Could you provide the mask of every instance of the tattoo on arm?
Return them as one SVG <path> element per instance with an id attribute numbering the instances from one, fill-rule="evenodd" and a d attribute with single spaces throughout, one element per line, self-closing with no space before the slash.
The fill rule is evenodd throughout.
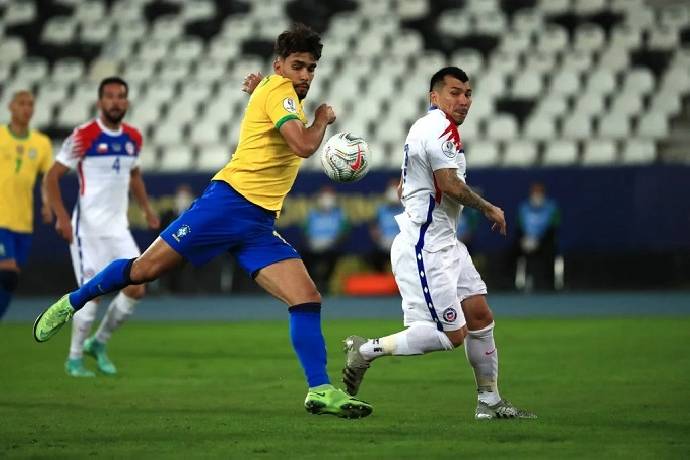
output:
<path id="1" fill-rule="evenodd" d="M 483 199 L 468 186 L 460 181 L 461 183 L 459 193 L 455 197 L 457 201 L 464 205 L 477 209 L 483 213 L 489 209 L 490 205 L 487 201 Z"/>

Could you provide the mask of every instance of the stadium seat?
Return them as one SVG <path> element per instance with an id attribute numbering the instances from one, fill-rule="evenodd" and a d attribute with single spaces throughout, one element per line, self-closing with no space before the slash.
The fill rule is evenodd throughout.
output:
<path id="1" fill-rule="evenodd" d="M 553 117 L 560 117 L 568 111 L 568 105 L 566 97 L 561 94 L 554 94 L 548 93 L 541 98 L 535 110 L 535 113 L 550 115 Z"/>
<path id="2" fill-rule="evenodd" d="M 27 86 L 31 86 L 35 83 L 48 76 L 49 68 L 48 63 L 44 58 L 33 57 L 24 60 L 18 65 L 13 79 Z"/>
<path id="3" fill-rule="evenodd" d="M 645 68 L 634 68 L 624 76 L 623 92 L 634 92 L 642 95 L 650 93 L 655 88 L 655 79 L 651 71 Z"/>
<path id="4" fill-rule="evenodd" d="M 569 39 L 567 30 L 563 27 L 559 25 L 551 23 L 548 23 L 543 29 L 541 34 L 538 35 L 537 44 L 537 50 L 542 52 L 553 53 L 559 52 L 564 50 L 568 47 Z"/>
<path id="5" fill-rule="evenodd" d="M 606 9 L 607 5 L 607 0 L 578 0 L 573 2 L 573 10 L 576 15 L 581 16 L 588 16 L 593 15 L 602 11 Z"/>
<path id="6" fill-rule="evenodd" d="M 153 144 L 161 146 L 183 146 L 184 132 L 184 128 L 181 122 L 174 118 L 172 119 L 168 118 L 156 126 L 153 137 Z M 165 153 L 164 157 L 168 155 Z"/>
<path id="7" fill-rule="evenodd" d="M 643 108 L 642 98 L 638 92 L 631 90 L 627 90 L 626 92 L 618 93 L 613 100 L 610 107 L 610 112 L 616 113 L 630 117 L 639 114 Z"/>
<path id="8" fill-rule="evenodd" d="M 429 11 L 429 0 L 398 0 L 397 5 L 397 15 L 402 20 L 410 20 L 422 18 L 428 15 Z"/>
<path id="9" fill-rule="evenodd" d="M 15 2 L 10 2 L 5 11 L 3 21 L 7 26 L 11 26 L 33 22 L 36 18 L 37 14 L 36 6 L 34 2 L 27 2 L 13 1 Z"/>
<path id="10" fill-rule="evenodd" d="M 200 147 L 198 153 L 196 167 L 197 170 L 215 172 L 219 170 L 229 162 L 231 155 L 230 149 L 227 145 L 219 144 L 213 145 L 205 145 Z"/>
<path id="11" fill-rule="evenodd" d="M 41 41 L 53 45 L 65 45 L 73 41 L 76 35 L 77 26 L 77 22 L 74 18 L 66 16 L 56 16 L 49 19 L 45 26 L 43 28 L 41 34 Z"/>
<path id="12" fill-rule="evenodd" d="M 656 159 L 656 147 L 654 142 L 637 139 L 630 139 L 624 143 L 622 150 L 622 162 L 625 164 L 646 164 L 654 162 Z"/>
<path id="13" fill-rule="evenodd" d="M 514 116 L 507 114 L 499 114 L 488 120 L 487 135 L 490 139 L 499 140 L 504 140 L 508 141 L 516 138 L 518 131 L 518 125 Z"/>
<path id="14" fill-rule="evenodd" d="M 531 35 L 542 29 L 544 22 L 543 17 L 543 13 L 536 9 L 520 9 L 514 15 L 512 23 L 512 28 L 516 31 L 526 34 Z"/>
<path id="15" fill-rule="evenodd" d="M 471 109 L 470 114 L 459 128 L 460 137 L 464 143 L 466 139 L 471 142 L 484 137 L 484 131 L 483 127 L 485 118 L 481 117 Z"/>
<path id="16" fill-rule="evenodd" d="M 535 143 L 527 140 L 516 140 L 512 141 L 508 141 L 504 143 L 504 152 L 502 164 L 503 166 L 512 167 L 531 167 L 536 163 L 538 151 Z"/>
<path id="17" fill-rule="evenodd" d="M 194 145 L 201 146 L 219 144 L 222 142 L 220 126 L 213 121 L 201 119 L 191 127 L 189 139 Z"/>
<path id="18" fill-rule="evenodd" d="M 567 70 L 562 70 L 553 75 L 549 84 L 549 93 L 566 96 L 570 96 L 576 93 L 580 90 L 580 79 L 577 74 Z"/>
<path id="19" fill-rule="evenodd" d="M 510 75 L 516 72 L 520 64 L 520 58 L 518 54 L 502 51 L 493 52 L 490 62 L 489 60 L 489 71 L 493 73 L 498 73 L 504 75 Z"/>
<path id="20" fill-rule="evenodd" d="M 546 15 L 554 15 L 566 13 L 571 9 L 570 0 L 538 0 L 538 9 Z"/>
<path id="21" fill-rule="evenodd" d="M 554 119 L 548 116 L 536 114 L 528 119 L 523 130 L 523 138 L 536 141 L 545 141 L 556 137 L 556 127 Z"/>
<path id="22" fill-rule="evenodd" d="M 99 46 L 109 40 L 113 35 L 114 26 L 111 22 L 101 21 L 99 27 L 93 27 L 83 26 L 80 28 L 79 41 L 88 45 Z"/>
<path id="23" fill-rule="evenodd" d="M 591 140 L 585 143 L 583 155 L 583 165 L 594 166 L 602 166 L 615 164 L 617 160 L 617 151 L 616 142 L 609 140 L 603 140 L 597 139 L 595 140 Z"/>
<path id="24" fill-rule="evenodd" d="M 178 143 L 171 143 L 161 149 L 160 154 L 161 154 L 158 167 L 161 172 L 171 172 L 192 171 L 194 162 L 193 151 L 191 147 Z"/>
<path id="25" fill-rule="evenodd" d="M 615 46 L 616 48 L 633 49 L 639 48 L 642 43 L 642 30 L 627 24 L 621 24 L 613 28 L 611 33 L 610 44 Z"/>
<path id="26" fill-rule="evenodd" d="M 585 140 L 591 138 L 593 131 L 593 125 L 592 116 L 588 114 L 579 112 L 576 110 L 573 114 L 564 120 L 562 126 L 561 134 L 564 139 L 571 140 Z"/>
<path id="27" fill-rule="evenodd" d="M 599 119 L 597 133 L 600 138 L 607 139 L 614 139 L 621 140 L 627 138 L 630 134 L 630 121 L 627 116 L 614 113 L 610 113 L 605 115 Z"/>
<path id="28" fill-rule="evenodd" d="M 526 53 L 532 46 L 532 34 L 533 33 L 519 30 L 512 31 L 508 31 L 504 33 L 501 42 L 499 46 L 499 50 L 506 53 L 510 53 L 516 55 L 521 55 Z"/>
<path id="29" fill-rule="evenodd" d="M 187 22 L 210 19 L 214 17 L 216 13 L 216 6 L 214 2 L 209 0 L 192 0 L 194 1 L 185 2 L 182 14 L 183 19 Z"/>
<path id="30" fill-rule="evenodd" d="M 466 160 L 468 168 L 475 168 L 494 167 L 498 165 L 500 160 L 499 153 L 499 148 L 496 142 L 489 141 L 472 141 L 465 150 Z"/>
<path id="31" fill-rule="evenodd" d="M 59 106 L 59 112 L 56 124 L 62 128 L 70 130 L 88 121 L 94 117 L 96 111 L 93 103 L 88 103 L 83 100 L 77 99 L 75 98 L 68 102 Z M 92 97 L 92 101 L 95 102 L 96 98 L 95 92 Z"/>
<path id="32" fill-rule="evenodd" d="M 565 140 L 557 140 L 547 144 L 545 148 L 543 159 L 543 164 L 546 166 L 559 166 L 574 165 L 578 159 L 578 148 L 576 142 Z"/>
<path id="33" fill-rule="evenodd" d="M 585 115 L 589 118 L 593 116 L 601 114 L 605 108 L 605 96 L 596 93 L 591 95 L 587 94 L 576 99 L 573 111 L 573 115 Z"/>
<path id="34" fill-rule="evenodd" d="M 670 4 L 663 7 L 659 12 L 659 23 L 661 26 L 668 27 L 677 31 L 690 25 L 690 10 L 686 5 L 680 4 Z"/>
<path id="35" fill-rule="evenodd" d="M 511 95 L 516 98 L 536 99 L 541 95 L 544 86 L 541 74 L 524 71 L 526 72 L 519 73 L 513 81 L 511 89 Z"/>
<path id="36" fill-rule="evenodd" d="M 26 55 L 26 49 L 23 39 L 16 37 L 3 37 L 0 43 L 0 62 L 10 64 L 20 61 Z"/>
<path id="37" fill-rule="evenodd" d="M 526 57 L 524 68 L 531 72 L 542 74 L 550 74 L 556 67 L 557 61 L 557 57 L 554 53 L 541 52 L 537 51 L 529 53 Z"/>
<path id="38" fill-rule="evenodd" d="M 78 80 L 83 76 L 85 68 L 84 63 L 81 59 L 75 58 L 66 58 L 58 60 L 54 63 L 51 76 L 52 81 L 69 83 Z"/>
<path id="39" fill-rule="evenodd" d="M 451 10 L 447 10 L 438 18 L 437 29 L 441 35 L 452 37 L 460 37 L 468 34 L 473 31 L 473 26 L 471 22 L 471 17 L 465 13 L 462 9 L 455 9 Z"/>
<path id="40" fill-rule="evenodd" d="M 605 95 L 612 93 L 616 88 L 616 81 L 613 72 L 607 69 L 601 68 L 590 73 L 587 79 L 586 88 L 586 93 L 593 93 Z"/>
<path id="41" fill-rule="evenodd" d="M 663 113 L 655 112 L 647 112 L 638 119 L 636 133 L 637 137 L 642 139 L 658 141 L 668 136 L 670 130 L 667 117 Z"/>
<path id="42" fill-rule="evenodd" d="M 152 82 L 146 86 L 145 98 L 147 103 L 161 103 L 171 101 L 176 93 L 176 83 L 169 81 L 159 81 L 155 82 Z"/>
<path id="43" fill-rule="evenodd" d="M 592 52 L 600 49 L 604 44 L 606 40 L 606 36 L 602 27 L 597 24 L 590 23 L 586 23 L 578 26 L 575 32 L 574 43 L 573 48 L 578 51 L 585 51 Z"/>
<path id="44" fill-rule="evenodd" d="M 139 157 L 140 167 L 145 173 L 151 171 L 156 171 L 160 170 L 159 163 L 160 162 L 158 153 L 155 148 L 150 148 L 145 145 Z"/>
<path id="45" fill-rule="evenodd" d="M 611 44 L 602 50 L 599 55 L 598 62 L 598 66 L 599 68 L 612 73 L 620 72 L 629 67 L 630 61 L 630 55 L 627 49 L 618 46 L 614 44 Z"/>
<path id="46" fill-rule="evenodd" d="M 678 115 L 682 109 L 682 101 L 677 92 L 665 90 L 654 94 L 651 100 L 650 112 L 663 114 L 667 117 L 672 117 Z"/>
<path id="47" fill-rule="evenodd" d="M 180 124 L 186 124 L 195 121 L 197 118 L 197 104 L 191 104 L 187 101 L 181 100 L 177 100 L 168 104 L 166 115 L 166 120 L 173 120 Z"/>
<path id="48" fill-rule="evenodd" d="M 671 50 L 678 46 L 680 41 L 678 30 L 671 27 L 664 26 L 660 27 L 656 27 L 649 31 L 649 36 L 647 44 L 647 48 L 655 50 Z"/>
<path id="49" fill-rule="evenodd" d="M 579 50 L 575 49 L 565 54 L 562 59 L 561 66 L 561 70 L 577 73 L 577 74 L 581 75 L 592 68 L 593 64 L 593 54 L 591 50 Z"/>

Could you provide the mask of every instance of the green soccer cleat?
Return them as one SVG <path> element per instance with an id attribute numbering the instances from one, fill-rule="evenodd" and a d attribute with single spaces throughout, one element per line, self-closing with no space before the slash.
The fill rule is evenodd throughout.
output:
<path id="1" fill-rule="evenodd" d="M 40 314 L 34 322 L 33 332 L 34 338 L 37 342 L 45 342 L 55 335 L 66 322 L 70 320 L 75 312 L 75 310 L 70 304 L 68 295 L 65 295 Z"/>
<path id="2" fill-rule="evenodd" d="M 91 377 L 95 377 L 96 375 L 93 371 L 89 370 L 85 367 L 81 358 L 73 359 L 69 358 L 64 365 L 65 371 L 69 376 L 76 377 L 85 377 L 87 378 Z"/>
<path id="3" fill-rule="evenodd" d="M 342 381 L 346 386 L 348 394 L 355 396 L 357 393 L 361 384 L 365 373 L 370 366 L 370 362 L 363 357 L 359 350 L 362 345 L 368 340 L 359 336 L 349 336 L 343 341 L 346 354 L 346 365 L 342 370 Z"/>
<path id="4" fill-rule="evenodd" d="M 110 375 L 115 375 L 117 371 L 116 367 L 109 358 L 106 353 L 106 345 L 100 342 L 93 337 L 87 338 L 84 343 L 84 353 L 96 359 L 98 368 L 103 374 Z"/>
<path id="5" fill-rule="evenodd" d="M 503 399 L 496 404 L 491 406 L 482 402 L 478 402 L 475 414 L 475 419 L 479 420 L 500 419 L 535 419 L 537 418 L 536 414 L 514 407 L 511 403 L 504 399 Z"/>
<path id="6" fill-rule="evenodd" d="M 306 411 L 316 415 L 326 414 L 335 415 L 342 418 L 348 418 L 353 419 L 366 417 L 372 413 L 373 409 L 371 405 L 365 402 L 353 398 L 343 391 L 330 384 L 326 384 L 310 388 L 304 403 Z"/>

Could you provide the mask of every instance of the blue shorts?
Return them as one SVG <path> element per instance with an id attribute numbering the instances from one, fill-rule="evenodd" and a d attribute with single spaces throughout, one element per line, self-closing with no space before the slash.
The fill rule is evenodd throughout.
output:
<path id="1" fill-rule="evenodd" d="M 5 228 L 0 228 L 0 260 L 14 259 L 18 266 L 22 267 L 27 262 L 30 250 L 32 235 L 29 233 L 14 232 Z"/>
<path id="2" fill-rule="evenodd" d="M 230 252 L 245 271 L 253 277 L 263 268 L 282 260 L 300 257 L 296 250 L 289 244 L 274 230 L 275 214 L 250 202 L 224 181 L 212 181 L 201 197 L 194 202 L 191 207 L 170 224 L 160 235 L 171 247 L 196 266 L 201 266 L 223 252 Z"/>

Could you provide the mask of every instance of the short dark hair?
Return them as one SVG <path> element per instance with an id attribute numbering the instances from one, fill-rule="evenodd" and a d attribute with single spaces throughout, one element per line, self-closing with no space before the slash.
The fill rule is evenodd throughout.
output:
<path id="1" fill-rule="evenodd" d="M 445 76 L 450 76 L 455 78 L 464 83 L 470 80 L 468 76 L 464 71 L 457 67 L 445 67 L 436 72 L 432 77 L 430 81 L 429 92 L 433 91 L 443 85 Z"/>
<path id="2" fill-rule="evenodd" d="M 111 84 L 119 84 L 124 86 L 126 95 L 128 94 L 128 85 L 125 80 L 119 77 L 115 76 L 111 76 L 104 79 L 100 82 L 98 89 L 98 99 L 102 98 L 105 86 Z"/>
<path id="3" fill-rule="evenodd" d="M 319 35 L 309 27 L 301 23 L 295 23 L 290 29 L 285 31 L 278 36 L 274 48 L 276 53 L 279 57 L 286 58 L 292 53 L 305 52 L 311 53 L 317 61 L 320 59 L 323 46 Z"/>

